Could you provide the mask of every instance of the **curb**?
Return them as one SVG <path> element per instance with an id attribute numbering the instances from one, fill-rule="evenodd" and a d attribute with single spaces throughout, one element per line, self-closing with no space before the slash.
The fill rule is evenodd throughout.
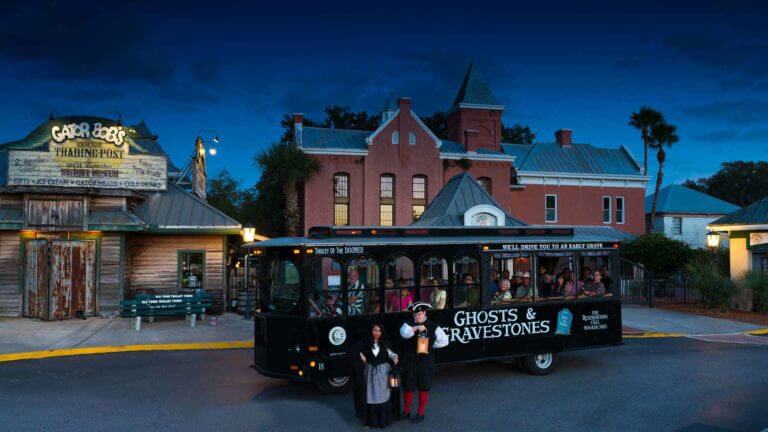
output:
<path id="1" fill-rule="evenodd" d="M 751 331 L 747 331 L 743 333 L 745 334 L 758 336 L 763 335 L 768 335 L 768 328 L 765 328 L 756 330 Z"/>
<path id="2" fill-rule="evenodd" d="M 675 338 L 688 336 L 681 333 L 673 333 L 651 332 L 641 332 L 639 333 L 623 333 L 622 335 L 624 339 L 637 339 L 660 338 Z"/>
<path id="3" fill-rule="evenodd" d="M 87 355 L 113 353 L 130 352 L 153 351 L 201 350 L 216 350 L 233 349 L 252 348 L 255 343 L 251 340 L 245 341 L 208 342 L 192 343 L 156 344 L 87 347 L 83 348 L 56 349 L 50 350 L 0 354 L 0 363 L 23 360 L 40 359 L 57 357 Z"/>

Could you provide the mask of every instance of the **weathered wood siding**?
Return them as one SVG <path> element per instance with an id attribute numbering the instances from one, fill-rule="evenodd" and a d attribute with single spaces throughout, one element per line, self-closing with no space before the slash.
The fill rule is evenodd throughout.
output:
<path id="1" fill-rule="evenodd" d="M 222 289 L 223 273 L 223 252 L 224 238 L 220 235 L 140 235 L 128 234 L 126 241 L 126 255 L 128 264 L 126 289 L 132 291 L 139 289 L 153 289 L 159 292 L 174 292 L 178 290 L 178 252 L 184 250 L 204 250 L 206 263 L 205 289 Z"/>
<path id="2" fill-rule="evenodd" d="M 91 196 L 90 199 L 90 210 L 120 210 L 124 208 L 125 204 L 125 197 L 103 196 Z"/>
<path id="3" fill-rule="evenodd" d="M 98 294 L 100 311 L 113 311 L 118 310 L 121 293 L 121 280 L 123 272 L 120 249 L 121 245 L 121 235 L 114 233 L 105 233 L 101 239 L 100 273 Z"/>
<path id="4" fill-rule="evenodd" d="M 18 317 L 20 313 L 20 301 L 19 286 L 20 274 L 19 270 L 20 238 L 19 232 L 15 231 L 0 231 L 0 316 L 5 316 Z"/>

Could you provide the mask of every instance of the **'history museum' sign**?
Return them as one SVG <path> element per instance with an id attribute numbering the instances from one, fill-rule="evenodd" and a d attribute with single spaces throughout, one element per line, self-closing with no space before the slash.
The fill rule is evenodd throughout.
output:
<path id="1" fill-rule="evenodd" d="M 166 190 L 166 160 L 164 156 L 135 155 L 129 154 L 131 140 L 123 126 L 106 126 L 98 122 L 83 122 L 52 126 L 48 152 L 21 150 L 11 150 L 9 153 L 8 186 L 43 186 L 145 190 Z"/>

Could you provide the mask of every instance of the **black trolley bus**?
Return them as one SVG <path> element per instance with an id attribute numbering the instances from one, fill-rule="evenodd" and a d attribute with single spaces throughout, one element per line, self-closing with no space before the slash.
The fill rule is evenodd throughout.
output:
<path id="1" fill-rule="evenodd" d="M 550 374 L 556 364 L 558 352 L 622 343 L 621 308 L 616 279 L 611 278 L 610 271 L 619 267 L 619 244 L 627 236 L 609 227 L 569 227 L 527 226 L 510 228 L 506 227 L 415 228 L 411 227 L 312 227 L 308 237 L 275 239 L 244 245 L 250 255 L 261 260 L 259 280 L 260 310 L 255 314 L 254 369 L 267 376 L 315 383 L 324 393 L 342 392 L 349 387 L 351 348 L 365 335 L 375 321 L 383 324 L 397 347 L 399 328 L 408 316 L 407 305 L 415 301 L 428 301 L 434 306 L 428 315 L 449 335 L 450 344 L 437 352 L 437 364 L 516 359 L 527 372 L 539 375 Z M 601 271 L 605 293 L 598 295 L 584 290 L 585 281 L 595 271 Z M 497 295 L 499 280 L 510 278 L 513 292 L 504 299 Z M 568 278 L 567 291 L 553 293 L 551 279 L 561 284 Z"/>

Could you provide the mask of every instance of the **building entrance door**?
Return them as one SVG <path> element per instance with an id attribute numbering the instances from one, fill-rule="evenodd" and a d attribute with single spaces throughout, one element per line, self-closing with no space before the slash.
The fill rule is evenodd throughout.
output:
<path id="1" fill-rule="evenodd" d="M 24 316 L 45 319 L 64 319 L 79 316 L 92 316 L 95 311 L 96 261 L 96 245 L 94 240 L 49 240 L 37 239 L 28 241 L 25 246 L 24 279 Z"/>

